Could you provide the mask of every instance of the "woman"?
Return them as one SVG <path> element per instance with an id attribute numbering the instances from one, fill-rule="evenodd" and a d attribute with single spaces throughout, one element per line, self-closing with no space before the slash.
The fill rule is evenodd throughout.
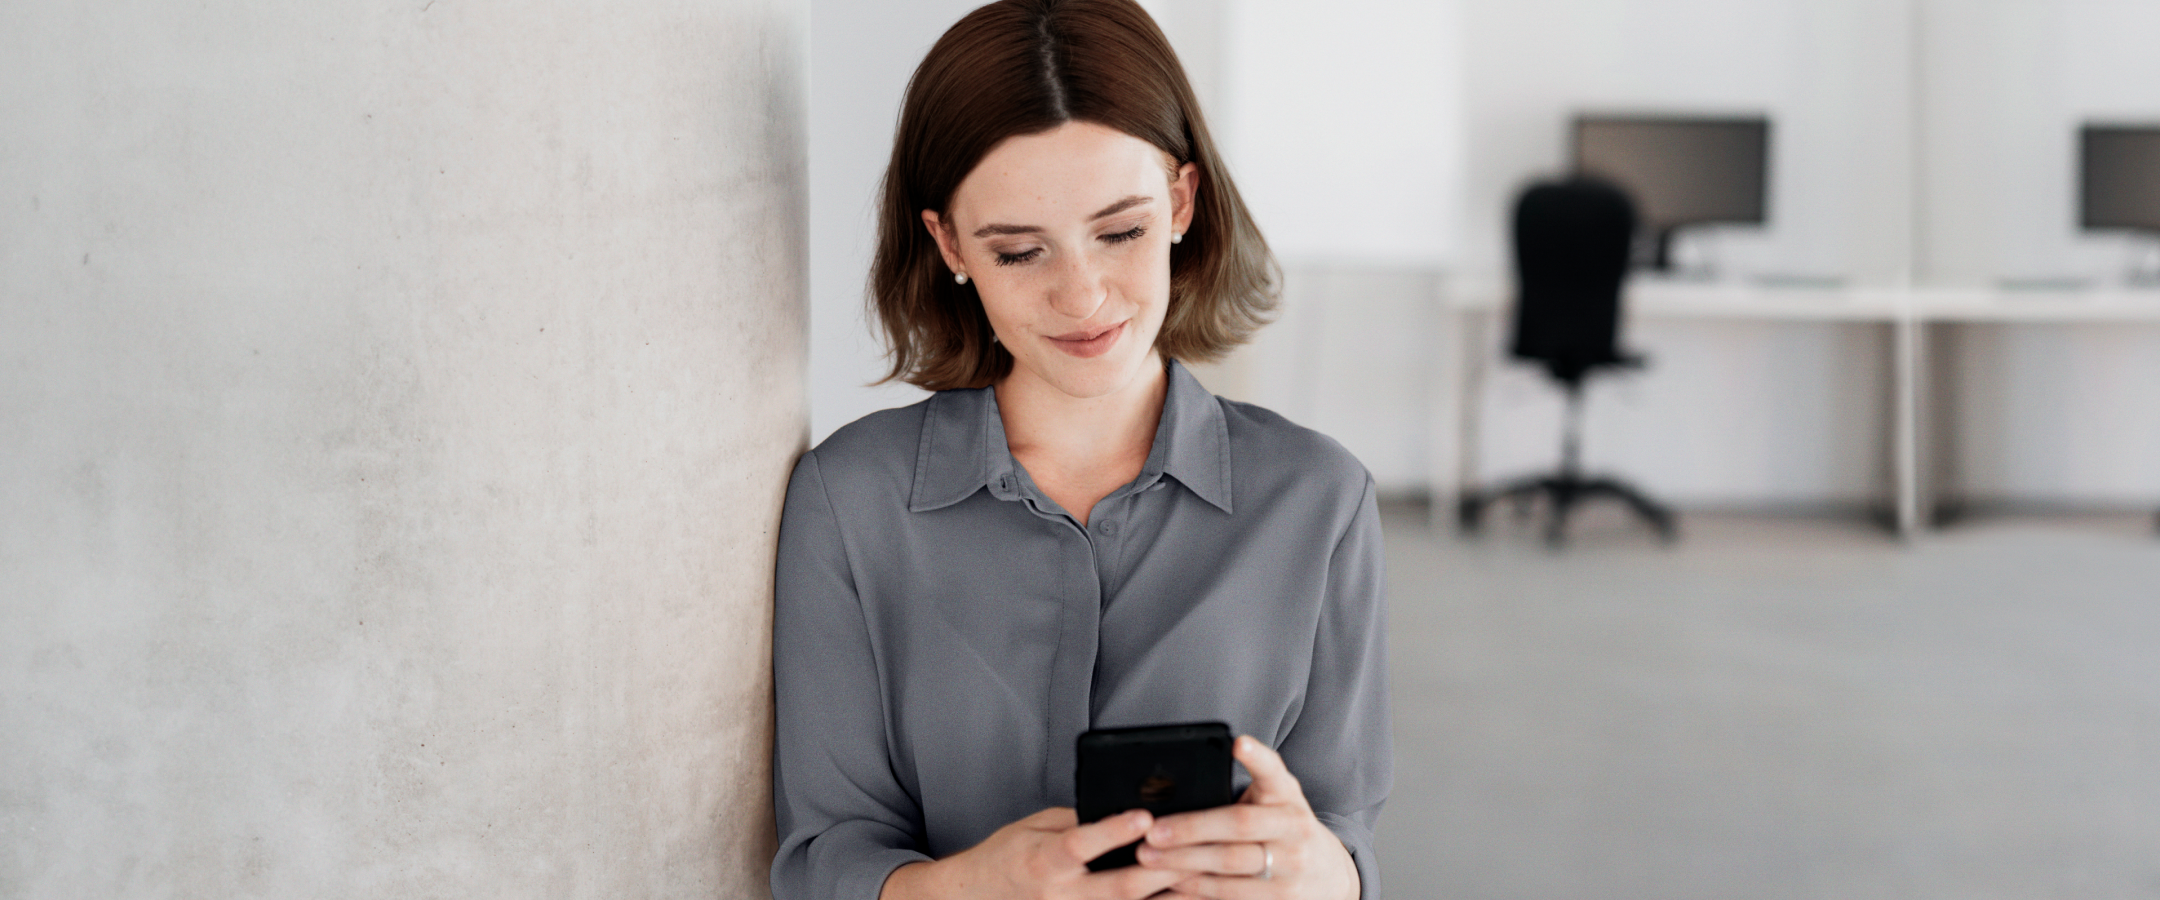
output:
<path id="1" fill-rule="evenodd" d="M 1380 532 L 1370 476 L 1341 446 L 1262 409 L 1212 397 L 1179 362 L 1214 358 L 1245 338 L 1272 312 L 1272 261 L 1229 180 L 1168 41 L 1133 0 L 1003 0 L 970 13 L 935 44 L 909 84 L 886 181 L 872 294 L 892 347 L 895 376 L 938 392 L 925 402 L 868 416 L 838 431 L 799 461 L 786 499 L 776 583 L 776 808 L 780 837 L 772 881 L 776 898 L 1146 897 L 1319 898 L 1377 896 L 1371 829 L 1389 787 Z M 1236 805 L 1153 821 L 1141 810 L 1081 826 L 1073 812 L 1075 738 L 1088 728 L 1220 720 L 1242 733 L 1234 755 L 1251 777 Z M 1087 859 L 1139 839 L 1140 866 L 1090 874 Z"/>

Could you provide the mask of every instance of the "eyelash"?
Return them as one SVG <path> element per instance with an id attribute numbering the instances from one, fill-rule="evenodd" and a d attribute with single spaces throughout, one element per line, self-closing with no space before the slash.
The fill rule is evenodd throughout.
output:
<path id="1" fill-rule="evenodd" d="M 1002 266 L 1021 264 L 1031 261 L 1040 255 L 1042 248 L 1035 248 L 1019 254 L 997 253 L 996 264 Z M 1105 235 L 1101 238 L 1108 243 L 1115 244 L 1135 240 L 1145 235 L 1147 231 L 1146 226 L 1136 226 L 1127 231 Z"/>

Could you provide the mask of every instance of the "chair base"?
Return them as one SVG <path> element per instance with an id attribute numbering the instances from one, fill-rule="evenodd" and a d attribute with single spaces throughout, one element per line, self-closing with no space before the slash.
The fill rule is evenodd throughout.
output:
<path id="1" fill-rule="evenodd" d="M 1493 491 L 1467 494 L 1458 502 L 1458 523 L 1465 533 L 1474 533 L 1479 529 L 1485 507 L 1494 501 L 1509 500 L 1525 513 L 1531 501 L 1542 496 L 1551 501 L 1550 518 L 1546 525 L 1546 540 L 1553 548 L 1565 545 L 1567 519 L 1581 501 L 1602 497 L 1620 500 L 1650 525 L 1665 543 L 1677 540 L 1677 519 L 1670 509 L 1650 499 L 1631 485 L 1611 478 L 1585 478 L 1564 474 L 1527 477 L 1507 484 Z"/>

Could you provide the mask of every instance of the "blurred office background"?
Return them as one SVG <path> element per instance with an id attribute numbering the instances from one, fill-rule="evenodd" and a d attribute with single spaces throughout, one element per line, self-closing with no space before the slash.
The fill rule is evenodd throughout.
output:
<path id="1" fill-rule="evenodd" d="M 1507 0 L 1289 2 L 1285 0 L 1156 0 L 1147 4 L 1180 49 L 1240 183 L 1287 270 L 1283 322 L 1208 376 L 1218 391 L 1266 405 L 1343 440 L 1395 495 L 1455 490 L 1459 412 L 1440 387 L 1462 363 L 1461 323 L 1441 311 L 1448 282 L 1504 281 L 1508 206 L 1529 179 L 1566 170 L 1569 118 L 1581 111 L 1765 115 L 1774 123 L 1768 223 L 1688 231 L 1675 252 L 1738 283 L 1830 284 L 1848 287 L 2109 285 L 2151 247 L 2150 239 L 2080 232 L 2076 216 L 2076 128 L 2084 121 L 2160 121 L 2160 60 L 2140 39 L 2160 28 L 2160 6 L 2112 0 Z M 1886 334 L 1866 324 L 1738 318 L 1658 318 L 1632 323 L 1627 338 L 1655 361 L 1646 371 L 1593 386 L 1586 452 L 1593 466 L 1625 471 L 1656 494 L 1690 507 L 1831 508 L 1871 503 L 1884 492 Z M 2035 507 L 2134 508 L 2160 504 L 2160 417 L 2135 414 L 2160 400 L 2160 328 L 2043 322 L 1936 329 L 1934 365 L 1958 386 L 1937 419 L 1957 457 L 1937 466 L 1961 497 Z M 863 386 L 883 373 L 860 300 L 872 239 L 870 206 L 905 77 L 930 42 L 972 2 L 815 2 L 811 103 L 812 440 L 868 411 L 912 400 L 908 388 Z M 1561 401 L 1534 370 L 1501 366 L 1485 386 L 1472 475 L 1495 478 L 1549 463 Z"/>
<path id="2" fill-rule="evenodd" d="M 1339 439 L 1366 462 L 1388 497 L 1400 780 L 1381 832 L 1389 892 L 1398 897 L 2011 897 L 2160 895 L 2159 681 L 2145 651 L 2160 637 L 2160 543 L 2150 533 L 2160 498 L 2160 294 L 2125 277 L 2160 264 L 2154 238 L 2079 228 L 2078 129 L 2087 122 L 2160 123 L 2160 4 L 2107 0 L 1149 0 L 1192 75 L 1233 170 L 1287 271 L 1282 321 L 1203 377 L 1218 393 L 1263 404 Z M 1684 230 L 1674 253 L 1707 301 L 1639 311 L 1624 330 L 1648 367 L 1590 383 L 1585 430 L 1587 468 L 1620 473 L 1683 513 L 1684 538 L 1668 549 L 1616 511 L 1586 513 L 1559 554 L 1501 514 L 1477 540 L 1458 537 L 1443 511 L 1464 490 L 1553 466 L 1564 404 L 1546 375 L 1503 354 L 1511 205 L 1527 183 L 1568 170 L 1570 121 L 1579 113 L 1760 116 L 1772 122 L 1766 223 Z M 810 85 L 811 441 L 868 411 L 917 400 L 913 388 L 881 385 L 880 345 L 862 316 L 872 205 L 905 78 L 929 45 L 973 0 L 815 0 Z M 1909 486 L 1925 504 L 1895 529 L 1898 494 Z M 1847 315 L 1854 302 L 1894 313 Z"/>

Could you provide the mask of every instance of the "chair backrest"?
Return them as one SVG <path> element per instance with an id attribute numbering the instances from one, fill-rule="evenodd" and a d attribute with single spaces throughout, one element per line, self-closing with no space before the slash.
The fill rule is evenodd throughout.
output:
<path id="1" fill-rule="evenodd" d="M 1588 177 L 1535 184 L 1524 191 L 1515 208 L 1513 231 L 1518 292 L 1514 315 L 1511 352 L 1517 357 L 1544 362 L 1556 378 L 1573 383 L 1591 368 L 1619 363 L 1623 358 L 1617 346 L 1621 286 L 1628 270 L 1637 218 L 1634 204 L 1621 188 Z"/>

